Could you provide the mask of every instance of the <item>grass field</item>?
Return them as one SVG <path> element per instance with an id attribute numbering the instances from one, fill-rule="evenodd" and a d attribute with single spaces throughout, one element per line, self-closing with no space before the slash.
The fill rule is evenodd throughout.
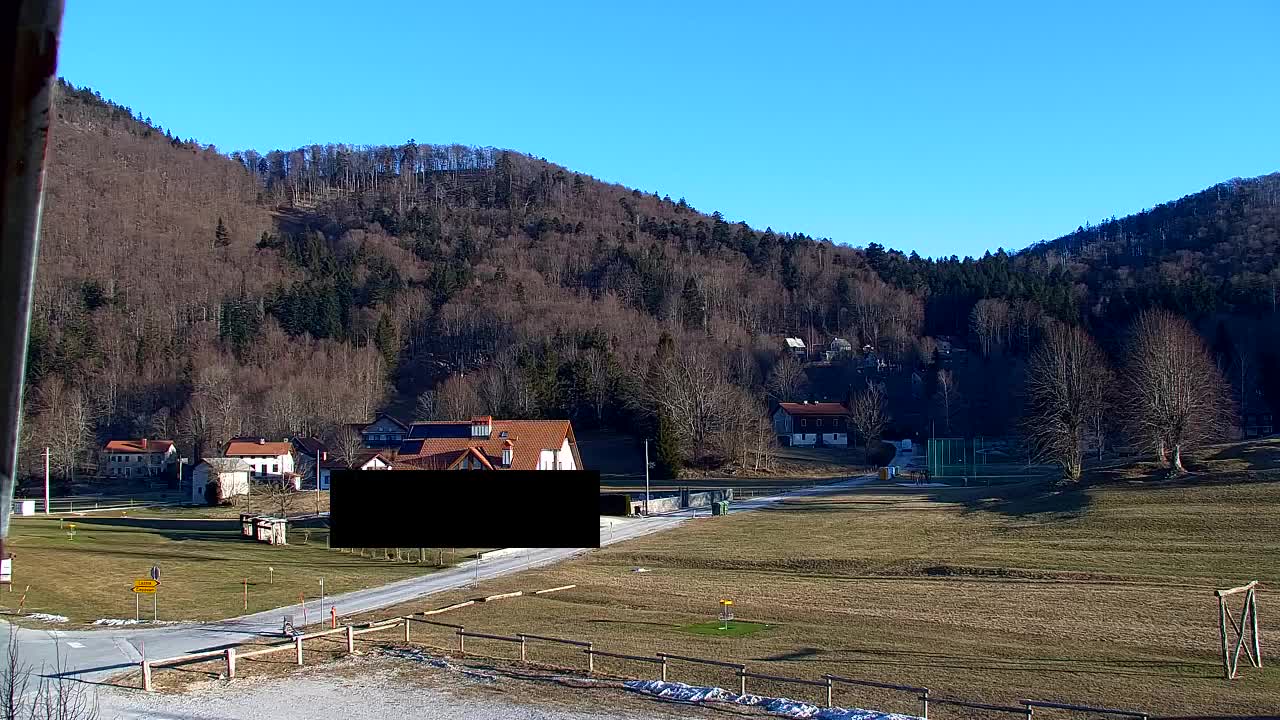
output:
<path id="1" fill-rule="evenodd" d="M 435 569 L 430 552 L 427 565 L 396 562 L 327 550 L 325 529 L 313 529 L 308 540 L 303 529 L 290 528 L 290 545 L 273 547 L 241 538 L 238 522 L 184 519 L 152 520 L 85 516 L 65 520 L 76 525 L 73 540 L 57 519 L 13 518 L 10 543 L 14 555 L 14 592 L 0 592 L 0 608 L 14 612 L 25 587 L 29 585 L 24 611 L 64 615 L 74 624 L 105 618 L 133 619 L 136 601 L 130 589 L 134 578 L 146 578 L 153 565 L 161 567 L 162 584 L 157 601 L 161 620 L 214 620 L 243 614 L 244 579 L 249 579 L 248 612 L 256 612 L 297 602 L 301 593 L 309 600 L 320 597 L 320 579 L 328 596 L 420 575 Z M 463 558 L 475 548 L 444 552 L 446 565 Z M 150 618 L 151 596 L 142 597 L 143 618 Z"/>
<path id="2" fill-rule="evenodd" d="M 1268 586 L 1280 581 L 1280 482 L 1112 486 L 1050 493 L 1030 487 L 919 490 L 878 488 L 819 498 L 798 498 L 771 510 L 697 520 L 670 531 L 615 546 L 551 568 L 485 582 L 484 593 L 577 583 L 570 591 L 467 607 L 441 617 L 481 632 L 546 634 L 592 641 L 599 649 L 632 654 L 675 653 L 742 662 L 758 673 L 816 678 L 825 673 L 929 687 L 934 694 L 1006 704 L 1025 697 L 1136 708 L 1162 715 L 1212 714 L 1255 717 L 1280 714 L 1280 671 L 1244 668 L 1242 680 L 1222 680 L 1214 589 L 1258 579 Z M 707 637 L 685 631 L 693 623 L 715 623 L 721 598 L 730 598 L 740 619 L 773 625 L 768 631 L 737 637 Z M 915 712 L 914 701 L 884 690 L 838 690 L 836 702 L 893 711 Z M 735 687 L 732 671 L 686 664 L 672 666 L 673 680 Z M 1264 652 L 1280 643 L 1280 621 L 1269 620 L 1266 589 L 1260 599 Z M 759 682 L 751 691 L 814 700 L 817 690 Z M 531 657 L 577 666 L 581 660 L 570 651 L 539 645 Z M 653 667 L 602 659 L 599 669 L 652 678 Z M 467 650 L 506 658 L 516 651 L 506 644 L 476 640 Z M 402 610 L 439 606 L 476 593 L 460 590 Z M 436 627 L 434 641 L 445 647 L 453 641 Z M 937 717 L 958 717 L 956 710 L 938 707 Z"/>
<path id="3" fill-rule="evenodd" d="M 690 624 L 683 627 L 683 631 L 698 635 L 716 637 L 743 637 L 754 634 L 771 626 L 763 623 L 745 622 L 734 620 L 727 623 L 718 620 L 707 622 Z"/>

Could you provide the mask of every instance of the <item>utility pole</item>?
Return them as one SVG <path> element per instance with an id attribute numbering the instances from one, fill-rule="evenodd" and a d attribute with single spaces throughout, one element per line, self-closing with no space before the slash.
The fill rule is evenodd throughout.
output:
<path id="1" fill-rule="evenodd" d="M 44 451 L 44 491 L 45 495 L 44 510 L 46 515 L 50 515 L 50 450 L 47 446 Z"/>
<path id="2" fill-rule="evenodd" d="M 316 488 L 315 498 L 316 500 L 316 512 L 318 516 L 320 513 L 320 479 L 321 475 L 320 466 L 323 454 L 318 446 L 316 452 L 315 472 Z"/>
<path id="3" fill-rule="evenodd" d="M 650 485 L 650 466 L 648 454 L 648 440 L 647 437 L 644 441 L 645 480 L 646 484 L 644 511 L 645 516 L 649 517 Z"/>

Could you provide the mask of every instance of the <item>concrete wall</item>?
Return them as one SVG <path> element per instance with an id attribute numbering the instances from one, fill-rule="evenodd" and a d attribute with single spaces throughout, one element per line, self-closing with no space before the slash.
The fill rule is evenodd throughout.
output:
<path id="1" fill-rule="evenodd" d="M 733 494 L 732 489 L 725 489 L 687 493 L 687 499 L 680 494 L 657 498 L 650 497 L 649 510 L 651 515 L 670 513 L 686 508 L 693 508 L 708 507 L 714 502 L 721 500 L 732 500 Z M 633 512 L 638 513 L 643 511 L 644 507 L 643 494 L 632 493 Z"/>

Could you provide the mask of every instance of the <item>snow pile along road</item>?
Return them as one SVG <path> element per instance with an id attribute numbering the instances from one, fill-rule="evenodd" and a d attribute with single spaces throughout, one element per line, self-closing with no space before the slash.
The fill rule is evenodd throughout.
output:
<path id="1" fill-rule="evenodd" d="M 33 620 L 49 623 L 63 623 L 68 622 L 68 618 L 64 616 L 44 613 L 32 613 L 26 616 L 26 617 Z"/>
<path id="2" fill-rule="evenodd" d="M 629 681 L 623 684 L 627 689 L 665 699 L 691 703 L 724 702 L 758 707 L 773 714 L 805 720 L 920 720 L 914 716 L 857 709 L 823 708 L 807 703 L 781 698 L 762 697 L 753 695 L 739 695 L 723 689 L 691 686 L 682 683 L 647 680 L 643 681 Z"/>

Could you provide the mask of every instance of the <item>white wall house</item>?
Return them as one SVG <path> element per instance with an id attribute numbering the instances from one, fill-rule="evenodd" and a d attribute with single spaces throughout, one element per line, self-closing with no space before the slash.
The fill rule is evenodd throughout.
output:
<path id="1" fill-rule="evenodd" d="M 537 470 L 577 470 L 573 453 L 570 447 L 569 441 L 566 437 L 559 448 L 541 449 Z"/>
<path id="2" fill-rule="evenodd" d="M 101 452 L 100 472 L 104 475 L 112 477 L 155 477 L 165 474 L 176 461 L 177 453 L 174 443 L 169 440 L 153 440 L 145 438 L 137 440 L 112 440 L 107 442 Z"/>
<path id="3" fill-rule="evenodd" d="M 383 454 L 370 452 L 359 455 L 350 469 L 357 470 L 391 470 L 391 464 Z M 347 463 L 330 459 L 321 462 L 319 481 L 319 489 L 329 490 L 331 471 L 348 469 Z"/>
<path id="4" fill-rule="evenodd" d="M 823 446 L 848 447 L 848 410 L 842 403 L 805 403 L 781 403 L 773 416 L 774 430 L 783 446 Z"/>
<path id="5" fill-rule="evenodd" d="M 258 478 L 277 477 L 295 472 L 292 442 L 287 440 L 279 442 L 268 442 L 263 439 L 253 441 L 235 440 L 229 443 L 223 454 L 227 457 L 243 459 L 251 468 L 252 474 Z"/>
<path id="6" fill-rule="evenodd" d="M 224 501 L 230 498 L 249 493 L 251 467 L 240 458 L 222 458 L 207 458 L 193 469 L 192 496 L 192 504 L 203 504 L 207 502 L 206 487 L 210 482 L 219 482 L 219 501 Z"/>

